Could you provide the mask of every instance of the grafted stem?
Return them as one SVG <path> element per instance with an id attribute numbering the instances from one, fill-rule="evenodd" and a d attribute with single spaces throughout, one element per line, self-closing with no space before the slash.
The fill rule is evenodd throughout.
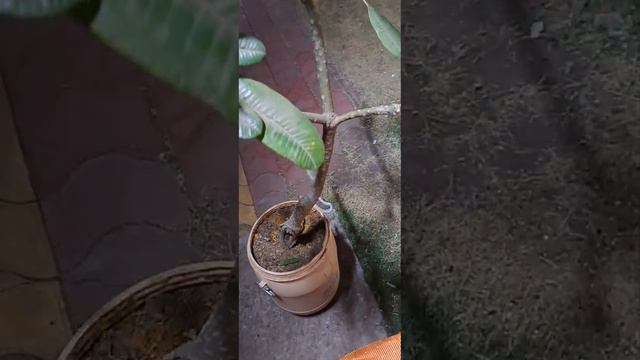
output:
<path id="1" fill-rule="evenodd" d="M 325 146 L 325 152 L 324 154 L 325 160 L 319 169 L 315 177 L 313 187 L 311 191 L 305 195 L 300 197 L 291 215 L 286 222 L 281 225 L 281 239 L 290 248 L 296 245 L 298 237 L 304 228 L 304 218 L 309 213 L 320 197 L 325 183 L 333 151 L 333 146 L 336 132 L 336 128 L 324 125 L 322 139 Z"/>

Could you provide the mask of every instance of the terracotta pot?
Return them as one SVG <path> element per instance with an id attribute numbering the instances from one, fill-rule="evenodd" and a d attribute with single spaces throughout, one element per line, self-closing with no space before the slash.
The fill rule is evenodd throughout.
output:
<path id="1" fill-rule="evenodd" d="M 270 271 L 260 266 L 253 255 L 252 248 L 253 239 L 258 227 L 267 216 L 278 209 L 295 205 L 296 201 L 288 201 L 273 206 L 258 218 L 251 230 L 247 244 L 247 254 L 250 264 L 258 279 L 258 286 L 270 295 L 278 306 L 287 311 L 297 315 L 310 315 L 318 312 L 326 307 L 334 297 L 337 292 L 340 276 L 336 243 L 329 221 L 315 206 L 313 211 L 318 211 L 324 220 L 325 226 L 325 235 L 322 249 L 310 262 L 295 270 L 284 272 L 276 272 Z"/>
<path id="2" fill-rule="evenodd" d="M 148 300 L 160 294 L 170 292 L 182 288 L 214 283 L 228 283 L 233 276 L 234 262 L 226 261 L 211 261 L 181 266 L 165 272 L 155 275 L 140 282 L 127 289 L 104 306 L 89 319 L 75 334 L 61 353 L 57 360 L 79 360 L 85 358 L 86 353 L 104 332 L 132 313 Z"/>

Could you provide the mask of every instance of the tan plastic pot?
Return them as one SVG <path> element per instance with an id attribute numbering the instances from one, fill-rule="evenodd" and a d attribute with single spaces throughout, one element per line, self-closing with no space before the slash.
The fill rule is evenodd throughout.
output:
<path id="1" fill-rule="evenodd" d="M 288 201 L 273 206 L 258 218 L 251 230 L 247 244 L 247 253 L 250 264 L 258 279 L 258 286 L 274 298 L 275 303 L 285 310 L 297 315 L 310 315 L 318 312 L 326 307 L 334 297 L 338 288 L 340 276 L 336 244 L 329 222 L 324 215 L 320 212 L 325 223 L 325 236 L 322 249 L 310 262 L 295 270 L 286 272 L 276 272 L 270 271 L 260 266 L 253 255 L 252 246 L 254 235 L 258 227 L 266 217 L 277 209 L 294 205 L 296 201 Z M 318 207 L 314 207 L 314 211 L 319 211 Z"/>

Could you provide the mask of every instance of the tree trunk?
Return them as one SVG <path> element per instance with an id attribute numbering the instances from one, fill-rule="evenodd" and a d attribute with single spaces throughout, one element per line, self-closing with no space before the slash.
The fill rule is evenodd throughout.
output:
<path id="1" fill-rule="evenodd" d="M 317 173 L 314 182 L 312 190 L 305 195 L 299 198 L 289 219 L 281 225 L 281 231 L 280 236 L 282 241 L 290 248 L 296 245 L 300 234 L 304 228 L 304 219 L 310 212 L 313 207 L 317 202 L 322 193 L 326 179 L 332 155 L 335 136 L 337 128 L 325 125 L 323 132 L 323 141 L 325 148 L 324 161 Z"/>

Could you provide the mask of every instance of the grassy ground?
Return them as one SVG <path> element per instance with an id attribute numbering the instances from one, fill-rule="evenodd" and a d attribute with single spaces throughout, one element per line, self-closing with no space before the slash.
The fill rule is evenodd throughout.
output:
<path id="1" fill-rule="evenodd" d="M 401 275 L 400 206 L 400 117 L 378 117 L 362 120 L 365 131 L 355 130 L 346 126 L 338 130 L 336 155 L 343 161 L 335 161 L 324 196 L 337 207 L 339 219 L 347 232 L 365 272 L 365 276 L 383 311 L 389 332 L 400 331 L 400 279 Z M 381 105 L 400 101 L 400 62 L 389 55 L 381 46 L 369 22 L 366 7 L 361 0 L 337 1 L 323 1 L 320 13 L 327 50 L 330 70 L 340 78 L 355 103 L 361 107 Z M 400 0 L 371 0 L 371 4 L 375 6 L 396 25 L 400 24 Z"/>
<path id="2" fill-rule="evenodd" d="M 628 1 L 586 2 L 527 1 L 524 9 L 505 1 L 490 6 L 469 0 L 444 15 L 447 1 L 434 1 L 425 10 L 427 32 L 415 34 L 408 59 L 426 57 L 426 62 L 410 61 L 406 71 L 415 81 L 421 104 L 413 115 L 424 124 L 414 131 L 420 135 L 403 146 L 403 159 L 422 159 L 427 170 L 411 169 L 414 193 L 402 193 L 412 203 L 405 203 L 406 215 L 403 219 L 403 283 L 410 291 L 403 292 L 403 314 L 406 320 L 407 358 L 462 359 L 602 359 L 630 360 L 640 358 L 640 93 L 638 58 L 637 12 Z M 531 24 L 541 21 L 545 28 L 539 35 L 530 39 Z"/>

